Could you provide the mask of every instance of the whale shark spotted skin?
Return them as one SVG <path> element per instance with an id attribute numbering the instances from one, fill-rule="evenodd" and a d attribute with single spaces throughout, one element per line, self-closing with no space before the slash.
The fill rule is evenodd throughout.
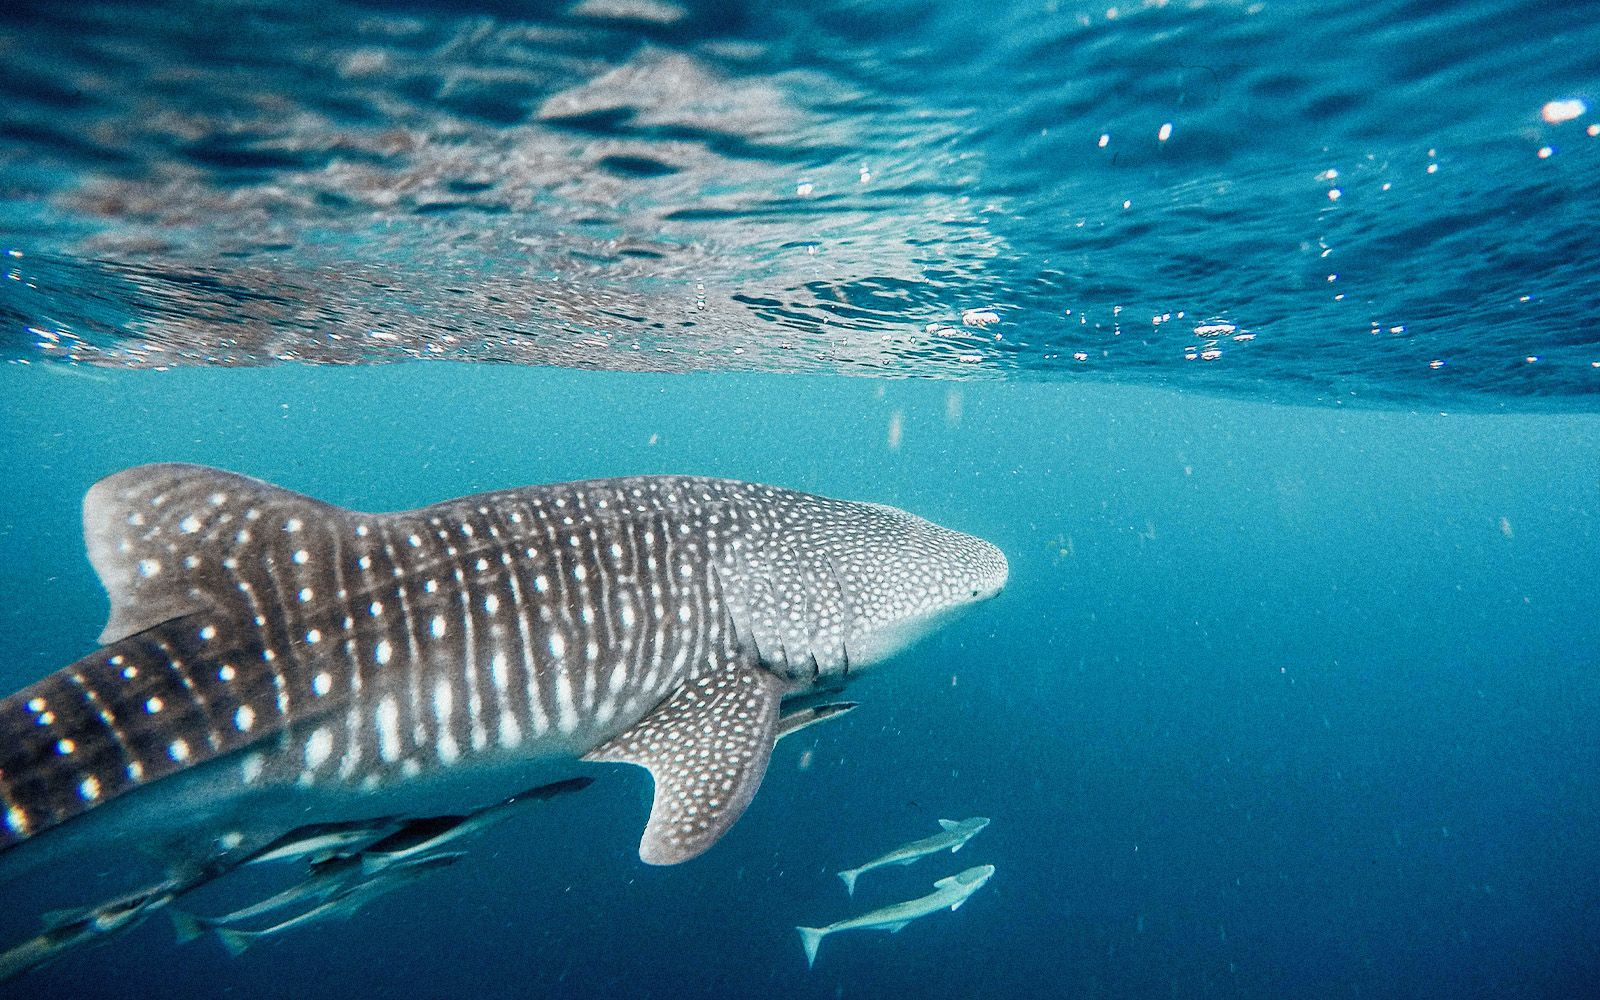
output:
<path id="1" fill-rule="evenodd" d="M 293 827 L 373 816 L 467 812 L 528 785 L 532 762 L 555 759 L 634 763 L 651 771 L 656 789 L 639 853 L 649 864 L 679 863 L 708 849 L 741 814 L 761 782 L 774 739 L 803 719 L 779 715 L 783 699 L 831 687 L 910 644 L 953 611 L 996 594 L 1007 580 L 1007 562 L 995 546 L 884 505 L 836 500 L 758 484 L 687 476 L 630 477 L 508 489 L 387 515 L 354 512 L 233 473 L 187 464 L 128 468 L 93 485 L 83 501 L 88 554 L 112 601 L 101 649 L 0 702 L 0 864 L 70 832 L 78 845 L 170 834 L 170 850 L 210 856 L 258 850 Z"/>

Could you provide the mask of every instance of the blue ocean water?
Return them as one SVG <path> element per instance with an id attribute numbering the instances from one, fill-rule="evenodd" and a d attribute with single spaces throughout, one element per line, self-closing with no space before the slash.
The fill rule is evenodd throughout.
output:
<path id="1" fill-rule="evenodd" d="M 1167 2 L 700 4 L 652 0 L 194 4 L 13 4 L 0 11 L 0 469 L 0 687 L 12 691 L 92 650 L 107 605 L 81 547 L 80 497 L 97 478 L 142 461 L 203 461 L 361 509 L 397 509 L 495 487 L 634 473 L 702 472 L 893 504 L 997 543 L 1011 562 L 1008 590 L 851 687 L 858 710 L 782 742 L 749 813 L 702 859 L 664 870 L 637 860 L 649 779 L 627 767 L 486 833 L 461 863 L 362 911 L 228 956 L 211 940 L 177 946 L 164 918 L 0 987 L 2 996 L 940 997 L 1579 997 L 1600 985 L 1600 338 L 1596 338 L 1600 10 L 1589 4 Z M 998 873 L 968 904 L 900 932 L 830 937 L 810 972 L 794 930 L 923 893 L 938 878 L 983 862 Z M 853 902 L 833 873 L 969 814 L 994 819 L 961 853 L 865 876 Z M 33 887 L 0 889 L 0 948 L 36 931 Z M 51 872 L 89 902 L 114 865 Z"/>
<path id="2" fill-rule="evenodd" d="M 467 861 L 344 922 L 281 938 L 233 961 L 207 942 L 175 950 L 163 920 L 16 983 L 31 996 L 380 996 L 387 995 L 828 996 L 1577 996 L 1600 975 L 1598 675 L 1596 418 L 1290 408 L 1133 388 L 742 375 L 651 376 L 440 365 L 353 369 L 105 373 L 95 382 L 9 369 L 2 394 L 13 485 L 0 500 L 5 681 L 13 689 L 90 649 L 105 606 L 79 546 L 76 499 L 86 483 L 127 464 L 163 458 L 225 464 L 346 505 L 385 509 L 510 484 L 685 468 L 894 503 L 996 541 L 1013 565 L 1008 591 L 851 689 L 863 707 L 782 744 L 752 809 L 711 853 L 680 868 L 648 869 L 635 856 L 648 782 L 630 768 L 489 833 Z M 995 863 L 995 880 L 961 909 L 888 936 L 839 935 L 808 975 L 793 928 L 920 893 L 960 864 Z M 995 822 L 957 856 L 865 877 L 853 905 L 832 873 L 969 813 Z"/>

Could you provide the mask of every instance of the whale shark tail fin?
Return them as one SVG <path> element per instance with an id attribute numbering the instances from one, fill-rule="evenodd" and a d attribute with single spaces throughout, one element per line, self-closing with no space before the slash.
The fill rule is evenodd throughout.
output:
<path id="1" fill-rule="evenodd" d="M 801 936 L 808 963 L 808 969 L 813 967 L 818 949 L 823 938 L 827 934 L 827 929 L 803 927 L 796 927 Z"/>
<path id="2" fill-rule="evenodd" d="M 848 895 L 853 898 L 855 883 L 860 873 L 860 869 L 852 869 L 841 871 L 837 874 L 844 882 L 846 886 Z"/>

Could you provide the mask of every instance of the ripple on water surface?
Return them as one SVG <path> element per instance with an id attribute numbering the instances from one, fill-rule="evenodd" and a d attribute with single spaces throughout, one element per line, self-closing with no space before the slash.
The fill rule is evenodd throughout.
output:
<path id="1" fill-rule="evenodd" d="M 0 104 L 0 352 L 14 363 L 49 358 L 128 366 L 445 358 L 621 369 L 750 369 L 1148 381 L 1297 400 L 1590 409 L 1600 387 L 1599 239 L 1600 120 L 1593 95 L 1600 26 L 1563 5 L 1479 1 L 1440 12 L 1411 3 L 1138 2 L 1125 4 L 700 4 L 645 0 L 588 0 L 521 13 L 497 3 L 447 7 L 377 1 L 306 6 L 255 0 L 206 5 L 176 0 L 135 9 L 115 4 L 20 5 L 0 14 L 8 100 Z"/>

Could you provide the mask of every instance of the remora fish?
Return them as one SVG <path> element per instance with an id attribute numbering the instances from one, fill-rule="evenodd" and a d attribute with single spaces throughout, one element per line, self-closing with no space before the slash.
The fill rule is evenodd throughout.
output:
<path id="1" fill-rule="evenodd" d="M 321 902 L 357 880 L 372 877 L 388 867 L 426 853 L 460 837 L 471 835 L 509 816 L 513 807 L 583 790 L 594 782 L 586 775 L 532 788 L 471 814 L 460 816 L 424 817 L 398 825 L 384 819 L 364 829 L 358 824 L 337 825 L 332 832 L 319 827 L 296 831 L 279 840 L 280 845 L 250 859 L 250 863 L 294 857 L 315 856 L 305 878 L 267 898 L 217 917 L 204 917 L 174 908 L 171 912 L 181 944 L 209 929 L 231 927 L 304 902 Z M 306 849 L 326 843 L 359 846 L 359 850 Z"/>
<path id="2" fill-rule="evenodd" d="M 403 824 L 396 817 L 378 817 L 374 819 L 311 824 L 289 832 L 247 859 L 242 863 L 253 864 L 286 861 L 309 860 L 313 865 L 337 856 L 351 853 L 353 849 L 385 837 Z"/>
<path id="3" fill-rule="evenodd" d="M 875 869 L 892 865 L 908 865 L 921 858 L 947 849 L 954 853 L 990 824 L 990 819 L 986 817 L 973 817 L 962 821 L 938 820 L 942 832 L 897 847 L 883 855 L 855 868 L 841 871 L 837 874 L 845 882 L 849 896 L 853 897 L 855 883 L 860 874 Z"/>
<path id="4" fill-rule="evenodd" d="M 252 930 L 217 925 L 215 922 L 189 917 L 196 924 L 196 928 L 187 928 L 180 922 L 179 937 L 190 938 L 205 930 L 213 930 L 231 954 L 238 955 L 261 939 L 328 918 L 347 918 L 377 898 L 454 863 L 465 855 L 459 852 L 431 856 L 397 863 L 340 891 L 310 910 L 268 927 Z"/>
<path id="5" fill-rule="evenodd" d="M 917 899 L 892 905 L 820 928 L 798 927 L 806 954 L 809 968 L 814 965 L 816 954 L 823 937 L 837 932 L 860 929 L 885 930 L 895 934 L 915 919 L 932 914 L 946 907 L 954 912 L 996 872 L 993 865 L 983 865 L 970 868 L 956 875 L 938 880 L 933 893 Z"/>
<path id="6" fill-rule="evenodd" d="M 358 855 L 362 873 L 371 875 L 395 864 L 430 852 L 458 838 L 475 834 L 509 817 L 515 808 L 532 801 L 547 800 L 582 790 L 594 782 L 587 776 L 568 779 L 533 788 L 509 797 L 503 801 L 468 814 L 421 818 L 407 823 L 390 835 L 367 846 Z"/>
<path id="7" fill-rule="evenodd" d="M 801 708 L 783 715 L 779 718 L 775 732 L 775 741 L 783 739 L 820 722 L 849 712 L 858 707 L 859 703 L 846 701 L 824 703 Z"/>
<path id="8" fill-rule="evenodd" d="M 235 926 L 307 902 L 318 904 L 341 892 L 362 878 L 363 872 L 359 855 L 333 857 L 314 863 L 306 877 L 271 896 L 220 916 L 206 917 L 184 910 L 174 908 L 167 910 L 174 924 L 178 944 L 185 943 L 207 932 Z"/>
<path id="9" fill-rule="evenodd" d="M 99 942 L 137 926 L 151 913 L 173 901 L 178 886 L 164 883 L 128 895 L 88 911 L 55 913 L 46 916 L 46 930 L 0 954 L 0 982 L 51 963 L 69 951 L 90 944 Z"/>
<path id="10" fill-rule="evenodd" d="M 181 944 L 206 931 L 232 927 L 305 902 L 320 903 L 359 880 L 370 879 L 384 869 L 426 853 L 450 841 L 477 832 L 510 815 L 512 807 L 579 791 L 594 783 L 591 777 L 576 777 L 530 789 L 466 816 L 425 817 L 399 825 L 380 819 L 377 836 L 356 837 L 363 827 L 355 823 L 328 832 L 319 827 L 294 832 L 279 841 L 283 846 L 267 850 L 249 862 L 313 855 L 306 847 L 336 838 L 350 846 L 362 845 L 359 850 L 323 853 L 313 861 L 305 878 L 267 898 L 214 918 L 174 909 L 170 911 Z"/>
<path id="11" fill-rule="evenodd" d="M 195 465 L 153 465 L 124 470 L 94 485 L 84 499 L 84 523 L 90 558 L 112 601 L 100 650 L 0 702 L 0 862 L 14 870 L 75 849 L 161 844 L 175 863 L 225 869 L 218 856 L 245 857 L 305 823 L 469 811 L 534 782 L 539 762 L 575 758 L 642 765 L 655 777 L 654 800 L 639 852 L 647 863 L 680 863 L 711 846 L 745 809 L 765 773 L 783 698 L 830 686 L 903 648 L 955 610 L 996 594 L 1006 582 L 1007 562 L 995 546 L 884 505 L 834 500 L 756 484 L 696 477 L 639 477 L 509 489 L 388 515 L 351 512 L 253 479 Z"/>

